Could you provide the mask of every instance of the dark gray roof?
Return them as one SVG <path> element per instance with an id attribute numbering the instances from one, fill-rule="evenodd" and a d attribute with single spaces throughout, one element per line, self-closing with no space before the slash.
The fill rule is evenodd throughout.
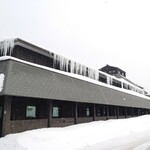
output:
<path id="1" fill-rule="evenodd" d="M 41 54 L 45 56 L 52 57 L 51 55 L 54 53 L 50 51 L 35 45 L 23 40 L 19 38 L 15 38 L 13 39 L 8 39 L 1 41 L 0 42 L 0 48 L 1 56 L 2 56 L 4 52 L 3 53 L 3 49 L 5 52 L 5 49 L 9 49 L 8 52 L 9 50 L 12 51 L 10 49 L 14 50 L 15 45 L 16 46 L 20 46 L 35 52 Z M 11 54 L 11 52 L 9 53 L 5 53 L 10 56 Z"/>
<path id="2" fill-rule="evenodd" d="M 117 105 L 124 106 L 141 107 L 146 108 L 150 108 L 150 100 L 133 95 L 129 94 L 113 89 L 104 86 L 98 85 L 72 77 L 68 76 L 58 73 L 41 68 L 27 64 L 13 60 L 6 60 L 0 62 L 0 73 L 4 73 L 5 75 L 5 79 L 3 91 L 0 94 L 3 95 L 21 96 L 28 97 L 35 97 L 45 99 L 53 99 L 70 101 L 83 102 L 103 104 Z"/>
<path id="3" fill-rule="evenodd" d="M 18 45 L 31 50 L 40 54 L 50 57 L 50 53 L 53 53 L 50 51 L 45 49 L 30 43 L 19 38 L 16 38 L 14 42 L 15 42 L 15 45 Z"/>

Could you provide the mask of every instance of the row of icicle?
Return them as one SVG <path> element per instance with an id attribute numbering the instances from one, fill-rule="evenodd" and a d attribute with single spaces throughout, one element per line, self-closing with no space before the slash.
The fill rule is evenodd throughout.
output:
<path id="1" fill-rule="evenodd" d="M 87 67 L 76 62 L 68 59 L 60 55 L 56 54 L 54 54 L 53 61 L 53 66 L 55 69 L 58 64 L 59 66 L 60 67 L 56 69 L 59 69 L 63 71 L 70 72 L 76 74 L 83 75 L 81 76 L 86 76 L 93 79 L 97 80 L 99 79 L 99 75 L 98 71 L 95 70 Z M 15 45 L 15 39 L 7 39 L 0 42 L 0 50 L 1 56 L 7 56 L 5 55 L 11 56 L 13 49 Z"/>
<path id="2" fill-rule="evenodd" d="M 99 72 L 93 69 L 92 69 L 80 64 L 81 63 L 78 63 L 72 60 L 70 60 L 60 55 L 56 54 L 54 54 L 53 65 L 53 67 L 58 69 L 57 66 L 58 65 L 59 65 L 59 69 L 63 71 L 70 72 L 76 74 L 83 75 L 81 76 L 86 76 L 93 79 L 98 80 L 99 78 Z"/>
<path id="3" fill-rule="evenodd" d="M 56 54 L 53 53 L 53 68 L 72 73 L 77 74 L 88 77 L 95 80 L 99 80 L 99 71 L 97 71 L 95 70 L 80 64 L 81 63 L 78 63 L 72 60 L 66 58 L 60 55 Z M 13 49 L 15 45 L 15 39 L 7 39 L 9 40 L 4 40 L 1 42 L 0 43 L 0 52 L 1 56 L 11 56 L 13 51 Z M 109 84 L 113 84 L 109 82 L 112 80 L 107 76 L 107 81 L 108 79 L 107 83 Z M 140 91 L 136 91 L 139 93 L 144 90 L 139 89 L 141 90 Z"/>
<path id="4" fill-rule="evenodd" d="M 1 42 L 0 43 L 0 50 L 1 56 L 6 56 L 7 55 L 11 56 L 13 48 L 14 48 L 15 43 L 15 39 L 7 39 L 9 40 L 4 40 Z"/>

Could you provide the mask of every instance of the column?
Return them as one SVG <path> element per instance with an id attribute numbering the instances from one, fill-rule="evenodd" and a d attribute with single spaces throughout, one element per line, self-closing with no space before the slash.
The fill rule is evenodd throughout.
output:
<path id="1" fill-rule="evenodd" d="M 93 104 L 93 121 L 97 120 L 96 119 L 96 106 L 97 105 Z"/>
<path id="2" fill-rule="evenodd" d="M 79 103 L 75 102 L 75 108 L 74 106 L 75 110 L 75 114 L 74 117 L 75 122 L 73 123 L 77 124 L 78 112 L 78 104 Z"/>
<path id="3" fill-rule="evenodd" d="M 2 136 L 6 136 L 5 135 L 10 133 L 10 125 L 11 111 L 11 97 L 7 96 L 5 96 L 4 99 L 3 115 L 2 130 Z"/>
<path id="4" fill-rule="evenodd" d="M 108 120 L 109 118 L 109 105 L 106 105 L 106 114 L 107 112 L 106 117 Z"/>
<path id="5" fill-rule="evenodd" d="M 48 100 L 48 127 L 51 127 L 52 125 L 52 100 Z"/>
<path id="6" fill-rule="evenodd" d="M 125 118 L 127 118 L 127 111 L 126 107 L 124 108 L 125 114 Z"/>
<path id="7" fill-rule="evenodd" d="M 117 119 L 119 119 L 119 106 L 117 106 Z"/>

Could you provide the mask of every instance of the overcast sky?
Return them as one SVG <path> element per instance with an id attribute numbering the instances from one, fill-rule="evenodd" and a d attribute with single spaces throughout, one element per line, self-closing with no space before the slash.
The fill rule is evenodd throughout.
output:
<path id="1" fill-rule="evenodd" d="M 108 64 L 118 67 L 127 72 L 127 77 L 136 83 L 144 87 L 150 92 L 150 61 L 149 57 L 150 45 L 150 0 L 0 0 L 0 38 L 4 38 L 17 37 L 47 49 L 51 49 L 52 51 L 63 55 L 93 68 L 98 69 Z"/>

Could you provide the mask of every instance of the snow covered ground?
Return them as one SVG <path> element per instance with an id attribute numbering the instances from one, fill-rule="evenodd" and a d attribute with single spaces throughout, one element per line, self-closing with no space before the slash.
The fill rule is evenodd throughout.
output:
<path id="1" fill-rule="evenodd" d="M 150 115 L 143 116 L 133 118 L 115 120 L 101 121 L 97 121 L 90 123 L 75 125 L 69 127 L 59 128 L 47 128 L 29 131 L 21 133 L 16 134 L 12 134 L 0 139 L 0 150 L 146 150 L 150 149 Z"/>

